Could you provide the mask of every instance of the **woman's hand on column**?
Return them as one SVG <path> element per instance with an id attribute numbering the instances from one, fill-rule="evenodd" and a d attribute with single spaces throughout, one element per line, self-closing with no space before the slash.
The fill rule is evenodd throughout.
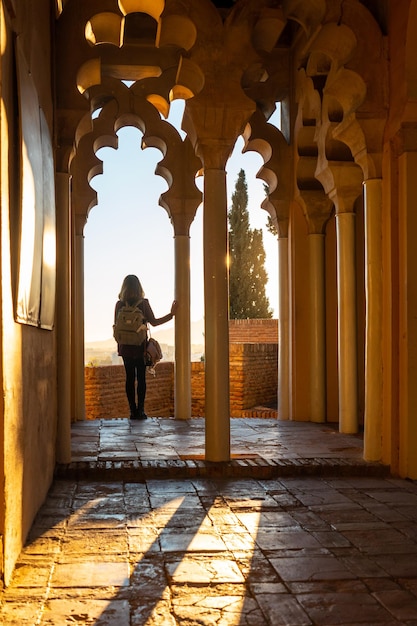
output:
<path id="1" fill-rule="evenodd" d="M 172 316 L 174 316 L 175 315 L 178 308 L 178 304 L 176 300 L 174 300 L 171 307 L 171 311 L 170 311 Z"/>

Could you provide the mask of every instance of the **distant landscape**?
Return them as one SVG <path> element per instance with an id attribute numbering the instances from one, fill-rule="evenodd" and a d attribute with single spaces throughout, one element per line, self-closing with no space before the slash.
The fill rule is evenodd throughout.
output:
<path id="1" fill-rule="evenodd" d="M 117 345 L 113 337 L 99 341 L 86 342 L 85 347 L 85 365 L 90 366 L 97 366 L 114 365 L 122 363 L 121 359 L 117 354 Z M 160 329 L 151 327 L 151 336 L 155 338 L 160 343 L 163 354 L 163 361 L 174 361 L 174 327 Z M 200 361 L 204 353 L 204 319 L 191 323 L 191 361 Z"/>

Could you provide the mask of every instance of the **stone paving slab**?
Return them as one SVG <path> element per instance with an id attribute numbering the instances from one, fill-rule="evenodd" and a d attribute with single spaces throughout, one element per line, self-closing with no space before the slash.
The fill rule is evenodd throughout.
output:
<path id="1" fill-rule="evenodd" d="M 172 418 L 150 418 L 142 423 L 121 418 L 117 419 L 78 422 L 72 425 L 72 462 L 56 467 L 56 479 L 106 481 L 107 480 L 140 481 L 156 478 L 254 478 L 263 479 L 290 476 L 388 476 L 389 468 L 378 463 L 368 463 L 363 460 L 363 440 L 361 435 L 348 435 L 339 433 L 334 425 L 305 422 L 283 422 L 276 419 L 238 418 L 231 419 L 231 458 L 230 462 L 214 463 L 204 460 L 205 421 L 202 417 L 189 420 L 176 420 Z"/>
<path id="2" fill-rule="evenodd" d="M 109 626 L 400 626 L 417 626 L 417 533 L 412 531 L 417 522 L 417 482 L 386 477 L 287 477 L 270 479 L 152 479 L 141 482 L 110 481 L 102 482 L 56 480 L 34 523 L 9 586 L 0 592 L 0 623 L 6 626 L 67 626 L 71 624 Z"/>

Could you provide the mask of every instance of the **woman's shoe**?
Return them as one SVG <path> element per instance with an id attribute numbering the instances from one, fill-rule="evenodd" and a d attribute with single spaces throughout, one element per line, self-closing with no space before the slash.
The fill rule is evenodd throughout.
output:
<path id="1" fill-rule="evenodd" d="M 145 412 L 143 411 L 138 411 L 136 414 L 135 420 L 136 419 L 143 420 L 147 419 L 147 416 Z"/>

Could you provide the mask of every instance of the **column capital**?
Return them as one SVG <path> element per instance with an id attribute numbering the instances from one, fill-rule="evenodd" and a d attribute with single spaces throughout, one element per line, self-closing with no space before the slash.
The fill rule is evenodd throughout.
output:
<path id="1" fill-rule="evenodd" d="M 406 152 L 417 152 L 417 122 L 413 122 L 411 123 L 403 123 L 401 127 L 398 131 L 393 140 L 394 148 L 396 155 L 399 156 Z"/>
<path id="2" fill-rule="evenodd" d="M 351 188 L 349 189 L 340 190 L 334 189 L 329 193 L 329 197 L 335 205 L 335 213 L 337 217 L 343 214 L 355 214 L 355 210 L 354 205 L 356 201 L 361 194 L 360 188 Z"/>
<path id="3" fill-rule="evenodd" d="M 201 159 L 205 169 L 225 169 L 227 161 L 233 150 L 236 140 L 243 132 L 256 107 L 254 102 L 245 95 L 235 77 L 233 79 L 227 74 L 220 72 L 215 83 L 213 79 L 206 84 L 204 90 L 195 97 L 187 100 L 183 120 L 183 127 L 192 142 L 195 152 Z"/>
<path id="4" fill-rule="evenodd" d="M 204 166 L 204 170 L 213 169 L 226 170 L 226 164 L 233 151 L 235 140 L 211 139 L 206 139 L 201 141 L 197 141 L 196 148 L 196 153 L 201 159 Z"/>
<path id="5" fill-rule="evenodd" d="M 323 190 L 304 190 L 299 192 L 297 200 L 302 207 L 308 226 L 308 230 L 309 234 L 323 234 L 327 223 L 332 216 L 334 203 L 330 197 L 325 194 Z"/>
<path id="6" fill-rule="evenodd" d="M 354 212 L 354 203 L 357 198 L 361 196 L 362 192 L 363 174 L 361 168 L 352 162 L 332 162 L 323 160 L 316 170 L 315 176 L 321 183 L 325 191 L 329 198 L 335 205 L 336 213 L 349 212 Z"/>

